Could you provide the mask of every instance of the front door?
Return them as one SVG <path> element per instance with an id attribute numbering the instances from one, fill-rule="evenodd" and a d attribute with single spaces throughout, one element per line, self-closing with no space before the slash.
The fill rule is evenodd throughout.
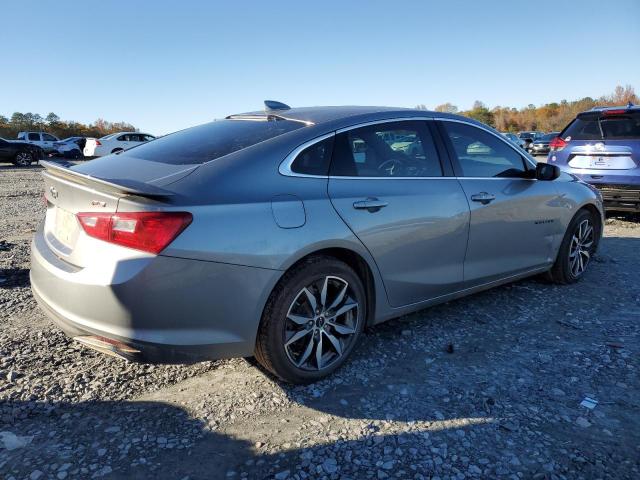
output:
<path id="1" fill-rule="evenodd" d="M 427 120 L 385 122 L 337 133 L 335 139 L 328 188 L 330 198 L 337 212 L 371 253 L 380 271 L 390 304 L 398 307 L 437 297 L 461 289 L 463 280 L 463 262 L 467 243 L 469 210 L 465 195 L 459 183 L 453 176 L 446 177 Z"/>
<path id="2" fill-rule="evenodd" d="M 457 175 L 469 203 L 471 211 L 469 241 L 464 267 L 465 285 L 469 287 L 541 267 L 553 262 L 553 241 L 563 233 L 559 219 L 563 207 L 556 185 L 551 181 L 538 181 L 533 176 L 533 166 L 513 146 L 488 130 L 466 123 L 455 121 L 441 121 L 442 131 L 449 148 Z"/>

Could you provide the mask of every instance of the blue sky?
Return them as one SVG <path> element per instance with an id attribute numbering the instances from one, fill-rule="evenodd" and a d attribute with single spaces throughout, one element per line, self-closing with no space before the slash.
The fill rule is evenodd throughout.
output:
<path id="1" fill-rule="evenodd" d="M 406 106 L 425 104 L 430 108 L 448 101 L 465 110 L 477 99 L 489 105 L 521 106 L 611 93 L 617 84 L 630 84 L 640 90 L 640 0 L 585 1 L 537 0 L 533 2 L 491 1 L 285 1 L 148 1 L 59 1 L 53 2 L 3 1 L 0 39 L 4 47 L 0 60 L 0 114 L 9 115 L 15 111 L 46 114 L 52 110 L 64 119 L 90 122 L 99 117 L 112 121 L 127 121 L 150 133 L 162 134 L 239 112 L 261 108 L 263 99 L 277 99 L 294 106 L 354 104 Z"/>

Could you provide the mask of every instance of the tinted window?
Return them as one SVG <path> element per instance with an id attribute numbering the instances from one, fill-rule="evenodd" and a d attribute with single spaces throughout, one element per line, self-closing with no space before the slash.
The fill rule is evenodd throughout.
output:
<path id="1" fill-rule="evenodd" d="M 548 134 L 541 137 L 540 138 L 539 140 L 547 142 L 547 141 L 551 141 L 553 138 L 557 137 L 557 133 L 551 133 L 553 134 Z"/>
<path id="2" fill-rule="evenodd" d="M 337 135 L 335 141 L 331 171 L 331 175 L 340 176 L 385 177 L 427 177 L 442 176 L 442 170 L 434 143 L 425 122 L 421 121 L 407 121 L 405 122 L 383 123 L 351 130 Z"/>
<path id="3" fill-rule="evenodd" d="M 152 161 L 171 164 L 200 164 L 243 149 L 291 131 L 304 127 L 304 123 L 286 120 L 255 121 L 226 119 L 191 128 L 156 139 L 152 142 L 145 143 L 121 155 L 135 157 Z"/>
<path id="4" fill-rule="evenodd" d="M 598 114 L 594 115 L 582 115 L 576 118 L 560 135 L 564 138 L 570 137 L 574 140 L 591 140 L 614 139 L 636 139 L 640 138 L 640 113 L 631 112 L 628 114 L 603 116 Z"/>
<path id="5" fill-rule="evenodd" d="M 454 122 L 443 122 L 444 127 L 452 146 L 458 162 L 462 175 L 466 177 L 520 177 L 525 170 L 525 165 L 523 159 L 509 144 L 488 132 L 472 125 Z"/>
<path id="6" fill-rule="evenodd" d="M 56 141 L 58 140 L 54 137 L 48 134 L 43 134 L 43 140 L 48 141 Z"/>
<path id="7" fill-rule="evenodd" d="M 40 141 L 40 135 L 37 133 L 29 133 L 28 136 L 28 140 L 33 141 Z"/>
<path id="8" fill-rule="evenodd" d="M 291 170 L 296 173 L 311 175 L 317 175 L 326 176 L 328 173 L 334 139 L 335 138 L 331 137 L 322 141 L 310 146 L 301 152 L 292 163 Z"/>
<path id="9" fill-rule="evenodd" d="M 115 140 L 119 141 L 129 141 L 129 135 L 122 135 Z"/>
<path id="10" fill-rule="evenodd" d="M 143 139 L 142 141 L 150 141 L 155 139 L 155 137 L 151 135 L 142 135 Z"/>

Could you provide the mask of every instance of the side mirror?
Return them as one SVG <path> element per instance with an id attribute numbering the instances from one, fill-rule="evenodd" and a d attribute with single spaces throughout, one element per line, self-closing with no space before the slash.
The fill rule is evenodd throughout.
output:
<path id="1" fill-rule="evenodd" d="M 536 173 L 535 178 L 539 180 L 546 181 L 550 181 L 554 180 L 560 176 L 561 172 L 560 168 L 558 166 L 545 163 L 536 163 Z"/>

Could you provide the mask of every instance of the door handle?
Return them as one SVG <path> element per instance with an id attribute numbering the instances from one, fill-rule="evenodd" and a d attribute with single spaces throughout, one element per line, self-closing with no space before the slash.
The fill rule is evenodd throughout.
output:
<path id="1" fill-rule="evenodd" d="M 480 193 L 472 195 L 471 194 L 471 199 L 472 201 L 481 203 L 485 205 L 491 202 L 496 199 L 495 195 L 485 192 L 480 192 Z"/>
<path id="2" fill-rule="evenodd" d="M 367 210 L 371 213 L 374 213 L 387 206 L 389 202 L 380 201 L 378 198 L 370 197 L 365 200 L 353 202 L 353 208 L 358 209 Z"/>

